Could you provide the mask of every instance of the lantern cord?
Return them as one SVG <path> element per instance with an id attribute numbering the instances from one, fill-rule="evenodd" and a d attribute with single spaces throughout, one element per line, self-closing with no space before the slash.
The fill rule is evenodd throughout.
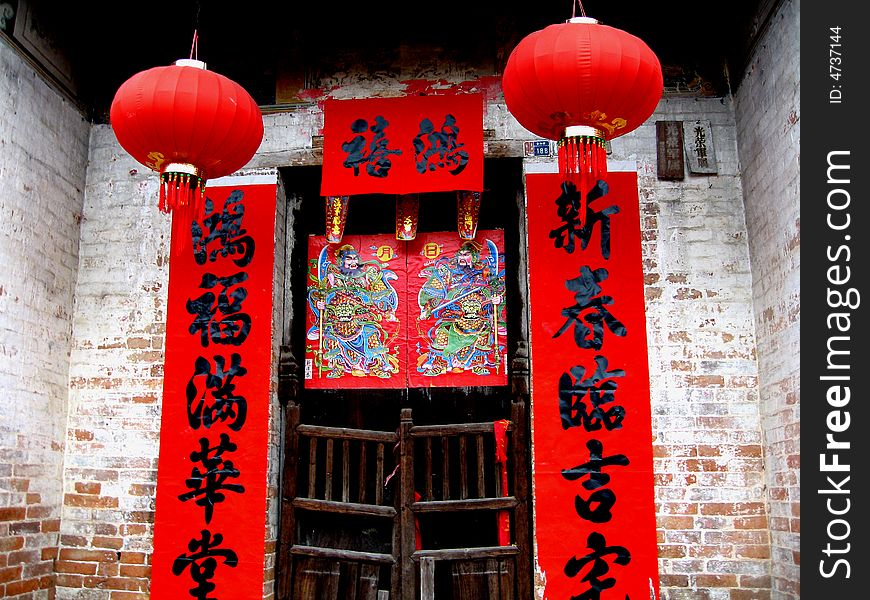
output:
<path id="1" fill-rule="evenodd" d="M 194 16 L 194 22 L 193 24 L 194 28 L 193 39 L 190 54 L 190 59 L 194 59 L 198 60 L 198 32 L 200 21 L 201 4 L 198 0 L 196 3 L 196 8 Z"/>
<path id="2" fill-rule="evenodd" d="M 190 52 L 190 59 L 198 59 L 198 33 L 196 29 L 194 29 L 193 38 L 192 44 Z"/>
<path id="3" fill-rule="evenodd" d="M 574 0 L 572 8 L 572 18 L 576 18 L 576 8 L 579 4 L 582 17 L 587 17 L 586 13 L 581 0 Z"/>

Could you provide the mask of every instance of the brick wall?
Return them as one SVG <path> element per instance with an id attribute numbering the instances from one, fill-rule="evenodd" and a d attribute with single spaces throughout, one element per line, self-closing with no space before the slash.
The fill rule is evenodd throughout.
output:
<path id="1" fill-rule="evenodd" d="M 81 234 L 79 275 L 75 295 L 76 299 L 64 484 L 64 504 L 57 574 L 58 598 L 129 600 L 148 597 L 153 514 L 159 432 L 168 265 L 169 220 L 156 211 L 157 180 L 151 171 L 137 164 L 121 150 L 109 129 L 97 127 L 92 129 Z"/>
<path id="2" fill-rule="evenodd" d="M 138 164 L 120 148 L 109 126 L 98 126 L 93 129 L 81 235 L 81 267 L 76 293 L 76 314 L 70 384 L 70 406 L 64 486 L 65 495 L 57 571 L 58 599 L 143 600 L 149 598 L 150 571 L 162 393 L 170 218 L 157 210 L 157 175 Z M 267 524 L 264 532 L 267 551 L 264 598 L 271 597 L 277 524 L 278 447 L 280 427 L 276 393 L 277 363 L 273 365 L 272 410 L 270 419 Z M 283 256 L 280 245 L 276 254 L 275 327 L 280 327 L 283 286 Z M 283 242 L 283 210 L 279 211 L 276 238 Z M 278 336 L 273 354 L 277 362 Z"/>
<path id="3" fill-rule="evenodd" d="M 773 597 L 778 599 L 800 598 L 800 437 L 800 222 L 799 197 L 800 141 L 799 0 L 785 0 L 774 13 L 757 46 L 757 50 L 735 97 L 737 132 L 746 202 L 746 219 L 752 268 L 759 371 L 759 388 L 767 472 L 772 550 Z"/>
<path id="4" fill-rule="evenodd" d="M 61 514 L 61 478 L 66 422 L 67 384 L 80 220 L 90 126 L 74 108 L 52 89 L 4 42 L 0 39 L 0 389 L 4 390 L 0 410 L 0 597 L 44 599 L 54 597 L 53 561 L 57 551 Z"/>
<path id="5" fill-rule="evenodd" d="M 786 426 L 797 424 L 794 407 L 787 404 L 797 394 L 786 336 L 796 335 L 796 325 L 773 326 L 789 320 L 797 288 L 781 249 L 790 247 L 764 220 L 796 213 L 796 196 L 777 198 L 779 211 L 759 211 L 770 202 L 746 202 L 752 224 L 748 237 L 743 212 L 743 187 L 750 193 L 766 193 L 771 201 L 777 188 L 761 183 L 780 170 L 755 152 L 756 114 L 775 113 L 785 107 L 746 107 L 753 99 L 738 96 L 736 114 L 730 99 L 665 98 L 650 122 L 628 136 L 614 140 L 611 159 L 637 162 L 643 223 L 661 577 L 663 600 L 744 600 L 771 597 L 770 540 L 765 484 L 797 479 L 788 454 Z M 147 599 L 162 385 L 169 221 L 156 210 L 157 178 L 119 148 L 109 126 L 93 126 L 89 145 L 87 182 L 71 185 L 69 173 L 84 173 L 84 136 L 71 136 L 69 124 L 50 128 L 80 142 L 80 158 L 56 183 L 69 192 L 86 190 L 79 235 L 77 211 L 53 217 L 68 230 L 65 260 L 47 260 L 36 254 L 23 268 L 21 291 L 0 282 L 0 304 L 24 297 L 28 290 L 43 294 L 9 313 L 18 321 L 0 331 L 4 337 L 30 331 L 50 315 L 57 327 L 34 341 L 1 337 L 3 352 L 28 352 L 28 344 L 53 344 L 32 349 L 33 363 L 54 361 L 38 373 L 51 382 L 0 371 L 17 390 L 18 411 L 33 421 L 25 436 L 18 435 L 21 425 L 2 422 L 1 508 L 25 506 L 37 479 L 41 487 L 37 507 L 49 506 L 48 527 L 60 528 L 60 540 L 41 533 L 0 537 L 0 543 L 21 538 L 25 548 L 57 548 L 57 599 L 142 600 Z M 710 119 L 719 163 L 719 173 L 664 183 L 655 177 L 655 120 Z M 311 137 L 322 133 L 322 115 L 314 103 L 291 112 L 266 115 L 266 139 L 249 167 L 274 168 L 320 162 Z M 481 81 L 489 95 L 484 127 L 496 133 L 488 143 L 489 155 L 522 156 L 522 140 L 532 138 L 512 118 L 493 91 L 490 72 Z M 279 413 L 273 404 L 264 597 L 271 597 L 276 539 Z M 19 177 L 32 153 L 0 151 L 0 178 Z M 70 264 L 64 296 L 31 275 L 49 267 Z M 774 529 L 774 590 L 795 579 L 781 576 L 781 551 L 797 548 Z M 755 265 L 781 273 L 782 286 L 753 289 L 750 251 Z M 42 211 L 32 211 L 53 194 L 27 191 L 28 227 L 31 215 L 59 211 L 54 203 Z M 70 314 L 74 322 L 68 406 L 63 405 Z M 33 463 L 32 455 L 47 473 L 44 477 L 30 476 L 30 490 L 14 470 Z M 771 527 L 788 523 L 773 520 L 795 508 L 770 493 Z M 0 84 L 39 87 L 25 66 Z M 28 530 L 47 526 L 18 512 L 5 513 Z M 19 260 L 28 254 L 2 237 L 0 250 Z M 57 242 L 40 230 L 40 244 L 28 244 L 46 252 Z M 57 99 L 57 109 L 30 118 L 56 118 L 67 111 Z M 758 328 L 762 402 L 760 404 L 755 329 Z M 0 574 L 8 572 L 9 551 L 2 549 Z M 39 453 L 32 447 L 53 436 L 53 444 Z M 75 242 L 80 235 L 78 278 L 75 279 Z M 54 304 L 66 297 L 66 312 L 56 316 Z M 765 479 L 764 448 L 774 468 Z M 70 144 L 53 143 L 53 152 L 69 152 Z M 15 131 L 15 143 L 23 144 L 30 134 Z M 782 130 L 782 143 L 796 133 L 796 127 Z M 760 72 L 754 85 L 774 85 Z M 16 102 L 16 94 L 0 94 L 0 102 Z M 738 168 L 738 134 L 745 181 Z M 66 444 L 65 470 L 60 478 L 61 453 Z M 779 126 L 798 121 L 788 113 Z M 38 394 L 55 389 L 50 402 Z M 276 301 L 276 331 L 282 326 Z M 40 319 L 27 312 L 41 306 Z M 50 574 L 50 563 L 37 561 Z"/>
<path id="6" fill-rule="evenodd" d="M 758 400 L 751 278 L 737 150 L 733 104 L 726 98 L 664 98 L 648 122 L 632 134 L 612 141 L 612 159 L 637 161 L 639 177 L 653 423 L 661 592 L 662 600 L 743 600 L 769 598 L 769 543 L 762 444 Z M 682 181 L 659 181 L 656 175 L 655 120 L 693 121 L 698 119 L 710 120 L 718 166 L 716 175 L 690 175 L 687 170 Z"/>

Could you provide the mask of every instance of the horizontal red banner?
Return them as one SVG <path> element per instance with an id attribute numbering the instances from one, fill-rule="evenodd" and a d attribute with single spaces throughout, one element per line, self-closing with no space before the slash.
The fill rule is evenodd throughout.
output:
<path id="1" fill-rule="evenodd" d="M 344 196 L 362 194 L 403 194 L 462 190 L 483 191 L 483 94 L 457 94 L 453 95 L 347 100 L 327 100 L 324 105 L 324 136 L 321 196 Z"/>

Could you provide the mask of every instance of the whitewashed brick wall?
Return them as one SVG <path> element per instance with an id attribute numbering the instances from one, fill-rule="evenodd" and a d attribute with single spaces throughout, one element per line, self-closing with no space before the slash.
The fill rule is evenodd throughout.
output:
<path id="1" fill-rule="evenodd" d="M 147 598 L 148 587 L 162 385 L 163 345 L 168 269 L 169 220 L 156 210 L 157 178 L 122 151 L 108 127 L 93 127 L 91 134 L 89 160 L 81 233 L 80 266 L 76 297 L 64 487 L 65 498 L 57 578 L 59 599 L 110 598 L 113 589 L 134 593 L 129 598 Z"/>
<path id="2" fill-rule="evenodd" d="M 40 569 L 55 560 L 58 600 L 146 600 L 148 593 L 161 400 L 169 222 L 156 208 L 157 178 L 120 149 L 109 126 L 94 126 L 87 141 L 87 125 L 68 116 L 75 112 L 38 85 L 36 76 L 0 48 L 1 76 L 0 169 L 3 216 L 0 250 L 5 264 L 20 265 L 21 277 L 0 273 L 0 351 L 24 353 L 31 360 L 6 360 L 0 370 L 27 410 L 8 415 L 32 423 L 22 439 L 18 423 L 0 412 L 0 528 L 22 523 L 22 544 L 40 548 Z M 795 511 L 794 498 L 766 497 L 764 484 L 797 477 L 788 443 L 796 421 L 796 363 L 790 341 L 796 338 L 796 220 L 796 180 L 770 183 L 780 173 L 793 173 L 758 152 L 756 136 L 768 122 L 779 148 L 795 148 L 799 109 L 792 94 L 793 118 L 779 92 L 760 105 L 752 86 L 783 88 L 782 78 L 773 81 L 759 71 L 757 81 L 751 75 L 734 104 L 730 99 L 667 98 L 646 125 L 613 143 L 612 160 L 637 161 L 639 175 L 652 399 L 662 600 L 752 600 L 772 597 L 770 528 L 774 528 L 774 589 L 784 597 L 795 580 L 785 553 L 797 549 L 782 513 Z M 720 173 L 664 183 L 656 178 L 655 121 L 709 119 L 711 123 Z M 311 136 L 322 135 L 322 115 L 314 104 L 292 112 L 267 115 L 265 142 L 248 167 L 284 167 L 318 162 Z M 14 469 L 41 464 L 39 499 L 55 528 L 55 539 L 43 539 L 18 509 L 32 498 Z M 490 98 L 484 125 L 504 147 L 531 137 L 514 121 L 498 98 Z M 755 65 L 797 55 L 786 42 L 796 35 L 796 3 L 785 2 L 779 35 L 783 46 L 768 57 L 762 49 Z M 28 189 L 32 172 L 44 171 L 46 155 L 61 177 Z M 278 426 L 273 419 L 270 481 L 271 499 L 276 494 Z M 270 502 L 267 550 L 273 552 L 278 503 Z M 780 285 L 752 288 L 761 275 L 779 277 Z M 266 597 L 270 595 L 274 561 L 267 556 Z M 0 566 L 0 585 L 10 586 L 9 569 Z M 31 241 L 24 245 L 15 240 L 29 227 Z M 36 100 L 21 108 L 24 87 Z M 41 365 L 37 372 L 17 372 L 25 364 Z M 764 477 L 765 448 L 773 470 Z M 39 135 L 31 123 L 50 120 Z M 69 404 L 63 404 L 69 363 Z M 40 135 L 53 144 L 29 146 Z M 64 443 L 67 458 L 62 479 L 60 472 Z M 782 486 L 787 494 L 796 493 L 796 485 Z M 10 119 L 7 104 L 20 112 Z"/>
<path id="3" fill-rule="evenodd" d="M 638 162 L 653 421 L 661 590 L 663 600 L 742 600 L 766 598 L 769 593 L 769 552 L 758 400 L 751 280 L 732 103 L 726 98 L 664 98 L 648 122 L 633 133 L 612 141 L 612 159 Z M 659 181 L 656 175 L 656 120 L 693 121 L 699 119 L 710 120 L 718 168 L 716 175 L 692 175 L 686 170 L 683 181 Z"/>
<path id="4" fill-rule="evenodd" d="M 772 547 L 773 598 L 787 600 L 800 598 L 800 183 L 800 0 L 785 0 L 773 15 L 735 97 L 738 143 L 746 204 L 746 219 L 751 259 L 759 367 L 760 403 L 764 433 Z"/>
<path id="5" fill-rule="evenodd" d="M 57 599 L 87 599 L 140 600 L 149 598 L 151 555 L 161 411 L 170 229 L 170 217 L 157 211 L 157 175 L 134 161 L 118 144 L 110 126 L 93 127 L 81 238 L 81 266 L 76 295 L 75 337 L 70 378 L 70 408 L 66 467 L 64 477 L 65 498 L 58 575 Z M 276 393 L 277 363 L 273 367 L 272 407 L 270 431 L 268 523 L 264 532 L 267 550 L 264 599 L 271 597 L 278 509 L 277 496 L 279 425 Z M 282 248 L 277 253 L 275 324 L 279 328 L 283 274 Z M 279 209 L 276 237 L 283 241 L 283 209 Z M 274 339 L 276 362 L 279 336 Z"/>
<path id="6" fill-rule="evenodd" d="M 78 264 L 78 242 L 90 126 L 80 113 L 49 86 L 4 41 L 0 39 L 0 389 L 4 394 L 0 407 L 0 597 L 18 597 L 19 593 L 38 600 L 50 598 L 54 588 L 53 563 L 57 551 L 63 492 L 61 482 L 66 421 L 74 289 Z"/>

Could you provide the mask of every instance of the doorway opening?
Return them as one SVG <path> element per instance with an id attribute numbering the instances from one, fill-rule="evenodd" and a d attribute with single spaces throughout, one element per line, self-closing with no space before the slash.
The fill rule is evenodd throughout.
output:
<path id="1" fill-rule="evenodd" d="M 324 234 L 325 208 L 319 193 L 320 167 L 292 167 L 281 172 L 288 196 L 288 243 L 286 329 L 282 344 L 280 397 L 286 416 L 281 481 L 281 510 L 278 555 L 277 592 L 278 600 L 389 600 L 525 599 L 531 597 L 531 482 L 528 425 L 528 328 L 524 239 L 524 202 L 521 159 L 487 159 L 478 231 L 498 229 L 504 232 L 507 386 L 405 387 L 394 389 L 308 389 L 301 364 L 305 352 L 308 273 L 307 237 Z M 345 236 L 395 233 L 395 196 L 368 195 L 351 198 Z M 456 232 L 456 201 L 453 193 L 420 194 L 419 232 Z"/>

